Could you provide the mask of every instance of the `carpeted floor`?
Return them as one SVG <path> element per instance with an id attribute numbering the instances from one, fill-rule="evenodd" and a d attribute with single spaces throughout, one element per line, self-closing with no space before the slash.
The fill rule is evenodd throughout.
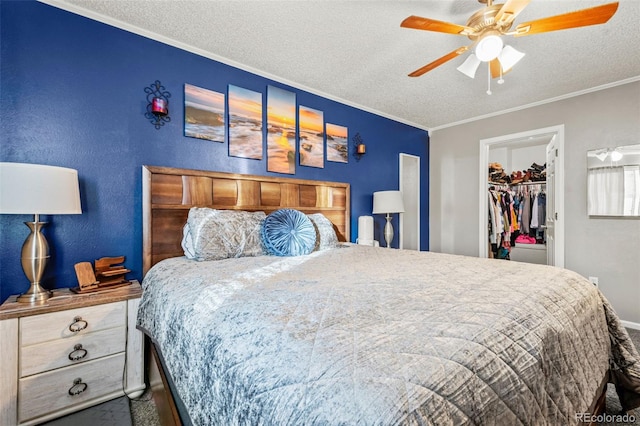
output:
<path id="1" fill-rule="evenodd" d="M 133 426 L 155 426 L 160 425 L 158 414 L 152 396 L 150 389 L 147 389 L 143 395 L 136 399 L 130 401 L 131 416 L 133 422 Z"/>
<path id="2" fill-rule="evenodd" d="M 609 414 L 621 414 L 621 409 L 615 388 L 612 384 L 609 384 L 607 390 L 606 413 Z M 625 423 L 612 421 L 599 423 L 599 424 L 608 426 L 621 425 L 621 424 L 628 425 L 640 426 L 640 407 L 633 410 L 630 414 L 632 414 L 635 421 L 631 423 L 627 422 Z M 626 328 L 637 350 L 640 352 L 640 330 Z"/>
<path id="3" fill-rule="evenodd" d="M 126 397 L 121 397 L 63 417 L 57 419 L 43 424 L 49 426 L 106 426 L 132 426 L 132 417 L 129 404 Z"/>
<path id="4" fill-rule="evenodd" d="M 155 406 L 150 391 L 146 391 L 142 396 L 134 400 L 130 400 L 128 404 L 126 397 L 119 398 L 79 412 L 69 415 L 46 424 L 46 426 L 68 426 L 75 425 L 108 426 L 116 425 L 129 426 L 156 426 L 160 424 Z M 611 415 L 620 414 L 621 409 L 614 386 L 609 384 L 607 391 L 606 413 Z M 640 426 L 640 407 L 631 412 L 635 418 L 634 423 L 604 422 L 598 424 L 610 426 L 623 424 L 628 425 Z M 640 349 L 640 330 L 627 329 L 633 341 L 636 348 Z"/>
<path id="5" fill-rule="evenodd" d="M 155 405 L 153 401 L 151 392 L 148 390 L 138 398 L 130 400 L 124 396 L 69 415 L 53 420 L 40 426 L 156 426 L 160 424 Z"/>

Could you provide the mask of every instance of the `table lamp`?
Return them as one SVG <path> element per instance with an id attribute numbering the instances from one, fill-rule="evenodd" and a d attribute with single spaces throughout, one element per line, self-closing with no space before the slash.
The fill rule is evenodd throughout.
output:
<path id="1" fill-rule="evenodd" d="M 42 303 L 50 297 L 50 292 L 42 288 L 40 282 L 50 256 L 48 243 L 41 230 L 49 222 L 40 222 L 39 214 L 51 215 L 60 214 L 81 214 L 78 176 L 76 170 L 60 167 L 44 165 L 17 163 L 0 162 L 0 214 L 34 214 L 34 221 L 24 223 L 32 230 L 23 244 L 21 261 L 23 270 L 31 284 L 27 292 L 19 296 L 17 301 L 24 303 Z"/>
<path id="2" fill-rule="evenodd" d="M 373 193 L 373 214 L 386 214 L 386 223 L 384 229 L 384 235 L 387 249 L 390 245 L 393 239 L 394 234 L 393 227 L 391 223 L 391 214 L 396 213 L 404 213 L 404 206 L 401 191 L 379 191 Z"/>

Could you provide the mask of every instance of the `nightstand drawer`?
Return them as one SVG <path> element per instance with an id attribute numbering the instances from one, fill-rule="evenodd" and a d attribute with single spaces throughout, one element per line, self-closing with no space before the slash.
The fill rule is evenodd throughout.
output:
<path id="1" fill-rule="evenodd" d="M 104 358 L 20 379 L 18 394 L 18 405 L 19 421 L 23 422 L 33 418 L 115 392 L 121 391 L 123 386 L 123 370 L 125 357 L 124 352 Z M 74 383 L 78 378 L 81 382 L 75 385 Z M 71 396 L 70 392 L 80 392 Z"/>
<path id="2" fill-rule="evenodd" d="M 67 338 L 99 330 L 122 326 L 126 326 L 126 301 L 92 306 L 20 318 L 20 346 L 25 346 L 63 338 Z M 79 330 L 74 333 L 71 328 Z"/>
<path id="3" fill-rule="evenodd" d="M 58 368 L 77 364 L 120 352 L 125 351 L 126 333 L 126 328 L 122 326 L 66 338 L 28 346 L 23 346 L 20 351 L 20 377 L 24 377 Z"/>

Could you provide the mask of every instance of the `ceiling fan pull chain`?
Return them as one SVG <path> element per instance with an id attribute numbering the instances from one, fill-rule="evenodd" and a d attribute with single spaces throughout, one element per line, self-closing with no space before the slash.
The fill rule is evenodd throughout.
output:
<path id="1" fill-rule="evenodd" d="M 491 74 L 490 63 L 488 63 L 488 89 L 486 93 L 489 95 L 493 94 L 492 93 L 491 88 Z"/>

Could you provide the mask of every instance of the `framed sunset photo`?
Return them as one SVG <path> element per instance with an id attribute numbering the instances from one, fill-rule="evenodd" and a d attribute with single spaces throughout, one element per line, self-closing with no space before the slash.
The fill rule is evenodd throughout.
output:
<path id="1" fill-rule="evenodd" d="M 324 148 L 323 113 L 324 112 L 300 105 L 298 114 L 299 118 L 299 147 L 300 165 L 320 168 L 324 168 Z"/>
<path id="2" fill-rule="evenodd" d="M 257 92 L 231 85 L 229 85 L 228 93 L 229 111 L 229 156 L 256 159 L 263 159 L 263 144 L 264 140 L 263 131 L 263 110 L 262 93 Z"/>
<path id="3" fill-rule="evenodd" d="M 218 142 L 225 142 L 225 95 L 220 93 L 195 86 L 185 83 L 184 92 L 185 99 L 184 130 L 184 136 Z"/>
<path id="4" fill-rule="evenodd" d="M 327 161 L 346 163 L 348 163 L 348 131 L 347 127 L 329 123 L 326 123 L 326 134 L 327 156 Z"/>
<path id="5" fill-rule="evenodd" d="M 296 142 L 296 94 L 273 86 L 268 86 L 267 92 L 267 171 L 288 174 L 295 174 Z"/>

